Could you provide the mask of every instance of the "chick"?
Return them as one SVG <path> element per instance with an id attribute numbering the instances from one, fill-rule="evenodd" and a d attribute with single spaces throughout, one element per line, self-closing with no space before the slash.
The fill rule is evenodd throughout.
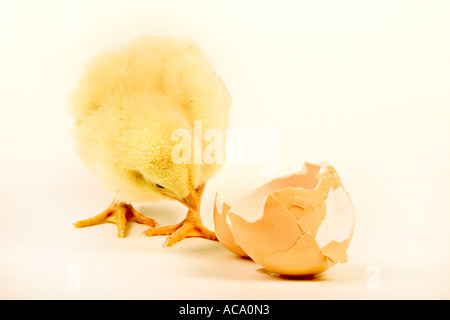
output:
<path id="1" fill-rule="evenodd" d="M 89 169 L 112 193 L 113 201 L 107 209 L 92 218 L 76 222 L 75 227 L 83 227 L 111 221 L 117 225 L 119 237 L 125 237 L 127 221 L 134 221 L 151 226 L 146 235 L 168 235 L 165 245 L 170 246 L 186 237 L 201 237 L 217 241 L 215 234 L 203 225 L 199 212 L 202 195 L 206 183 L 221 167 L 220 163 L 206 164 L 197 164 L 192 161 L 176 162 L 172 160 L 172 150 L 180 142 L 172 136 L 176 129 L 188 130 L 194 136 L 194 121 L 201 121 L 203 131 L 211 128 L 222 131 L 224 137 L 228 125 L 231 102 L 230 94 L 220 78 L 215 73 L 205 56 L 194 42 L 188 39 L 177 39 L 162 37 L 141 37 L 116 50 L 102 53 L 91 62 L 71 98 L 71 108 L 75 123 L 74 130 L 76 150 Z M 177 200 L 189 209 L 186 218 L 178 224 L 157 228 L 157 223 L 133 208 L 131 202 L 153 202 L 164 199 Z M 198 139 L 192 139 L 193 143 L 198 144 Z"/>

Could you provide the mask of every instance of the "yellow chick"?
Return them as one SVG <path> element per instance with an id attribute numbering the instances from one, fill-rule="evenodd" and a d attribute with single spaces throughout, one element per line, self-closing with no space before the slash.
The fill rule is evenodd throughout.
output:
<path id="1" fill-rule="evenodd" d="M 111 221 L 117 225 L 119 238 L 125 236 L 127 222 L 131 220 L 151 226 L 146 235 L 169 235 L 165 243 L 168 247 L 187 237 L 201 237 L 217 241 L 215 234 L 203 225 L 199 213 L 201 198 L 206 182 L 221 168 L 219 163 L 197 164 L 193 161 L 175 162 L 172 158 L 172 151 L 181 139 L 176 140 L 176 130 L 182 129 L 194 135 L 194 121 L 201 121 L 203 130 L 212 129 L 220 130 L 224 136 L 229 121 L 230 95 L 222 80 L 218 77 L 197 45 L 192 40 L 161 37 L 141 37 L 114 51 L 102 53 L 93 59 L 72 96 L 71 107 L 75 122 L 74 132 L 77 152 L 92 173 L 112 192 L 113 200 L 108 208 L 92 218 L 76 222 L 75 227 L 83 227 Z M 179 224 L 157 228 L 157 223 L 134 209 L 130 202 L 154 202 L 163 199 L 177 200 L 189 209 L 186 218 Z M 194 148 L 198 146 L 198 139 L 192 139 Z"/>

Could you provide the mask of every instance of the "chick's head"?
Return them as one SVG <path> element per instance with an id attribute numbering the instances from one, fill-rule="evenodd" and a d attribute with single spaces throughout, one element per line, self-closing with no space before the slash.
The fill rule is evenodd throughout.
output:
<path id="1" fill-rule="evenodd" d="M 91 147 L 86 147 L 85 156 L 98 177 L 113 192 L 116 199 L 127 202 L 142 201 L 153 201 L 169 198 L 178 201 L 195 211 L 199 210 L 196 190 L 198 183 L 193 182 L 193 177 L 198 175 L 197 168 L 185 163 L 177 164 L 172 159 L 172 150 L 179 141 L 171 141 L 172 133 L 176 130 L 182 128 L 192 131 L 192 126 L 182 111 L 171 106 L 171 102 L 163 97 L 134 96 L 118 103 L 114 101 L 117 106 L 102 109 L 97 111 L 104 114 L 93 117 L 84 124 L 80 124 L 86 128 L 85 139 L 90 139 Z"/>
<path id="2" fill-rule="evenodd" d="M 155 199 L 159 197 L 169 198 L 178 201 L 194 211 L 198 211 L 198 197 L 190 177 L 190 168 L 182 164 L 174 164 L 170 157 L 170 149 L 155 145 L 148 148 L 144 147 L 133 150 L 134 154 L 130 154 L 131 157 L 136 157 L 145 156 L 146 161 L 130 166 L 127 175 L 128 182 L 138 188 L 142 191 L 148 194 L 149 199 Z"/>

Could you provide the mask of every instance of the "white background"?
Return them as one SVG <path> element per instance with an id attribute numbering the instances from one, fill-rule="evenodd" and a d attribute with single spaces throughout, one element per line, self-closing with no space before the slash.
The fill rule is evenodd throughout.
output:
<path id="1" fill-rule="evenodd" d="M 115 298 L 152 299 L 306 299 L 314 298 L 367 299 L 450 299 L 450 191 L 449 148 L 450 128 L 450 1 L 90 1 L 1 1 L 0 5 L 0 148 L 0 298 L 41 299 Z M 205 224 L 213 229 L 212 208 L 214 195 L 218 191 L 230 205 L 248 191 L 271 178 L 300 170 L 305 161 L 316 162 L 327 160 L 336 168 L 353 200 L 356 212 L 356 226 L 347 264 L 338 265 L 312 280 L 289 280 L 267 274 L 255 263 L 235 257 L 217 243 L 201 239 L 187 239 L 171 248 L 163 248 L 164 237 L 147 238 L 141 234 L 147 227 L 134 224 L 129 227 L 127 238 L 118 239 L 115 225 L 109 224 L 76 230 L 71 223 L 91 216 L 106 208 L 112 198 L 91 175 L 74 153 L 71 134 L 72 122 L 68 112 L 67 97 L 75 87 L 87 61 L 100 50 L 117 47 L 141 35 L 163 35 L 189 37 L 198 42 L 229 89 L 233 98 L 231 127 L 249 129 L 267 128 L 279 130 L 279 168 L 271 175 L 261 175 L 259 165 L 228 165 L 212 180 L 205 191 L 202 214 Z M 178 203 L 136 204 L 137 209 L 164 225 L 179 222 L 186 212 Z"/>

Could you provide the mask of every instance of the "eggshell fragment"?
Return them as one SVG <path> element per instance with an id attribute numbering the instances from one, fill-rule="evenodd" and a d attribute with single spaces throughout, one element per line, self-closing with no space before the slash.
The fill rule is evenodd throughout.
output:
<path id="1" fill-rule="evenodd" d="M 239 255 L 243 257 L 248 257 L 248 256 L 237 243 L 231 231 L 230 226 L 227 222 L 227 215 L 229 211 L 230 207 L 226 203 L 222 203 L 222 209 L 217 208 L 218 202 L 216 193 L 214 208 L 213 210 L 214 216 L 215 232 L 218 239 L 221 244 L 232 253 Z"/>
<path id="2" fill-rule="evenodd" d="M 339 262 L 343 263 L 347 261 L 347 249 L 352 238 L 354 222 L 354 213 L 350 198 L 343 188 L 341 181 L 334 168 L 326 163 L 319 165 L 306 163 L 301 171 L 292 175 L 272 180 L 241 199 L 232 208 L 224 203 L 221 214 L 217 208 L 217 195 L 214 212 L 216 232 L 220 242 L 230 251 L 242 256 L 247 255 L 268 271 L 285 275 L 304 276 L 321 273 Z"/>

